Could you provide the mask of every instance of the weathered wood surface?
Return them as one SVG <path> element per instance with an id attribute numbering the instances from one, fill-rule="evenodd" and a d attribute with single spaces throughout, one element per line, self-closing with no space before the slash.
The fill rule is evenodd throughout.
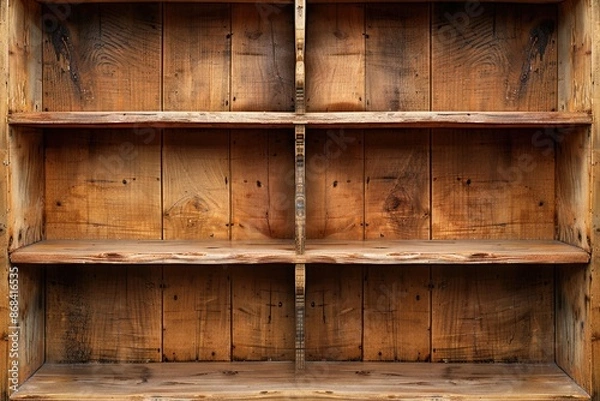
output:
<path id="1" fill-rule="evenodd" d="M 193 400 L 201 400 L 209 397 L 214 400 L 263 400 L 282 401 L 294 398 L 317 400 L 428 400 L 444 398 L 459 401 L 487 400 L 492 401 L 518 400 L 537 401 L 589 401 L 590 397 L 559 368 L 553 364 L 444 364 L 412 363 L 398 364 L 335 362 L 309 362 L 304 375 L 296 374 L 293 362 L 242 363 L 117 364 L 93 364 L 87 365 L 47 364 L 13 396 L 12 401 L 38 400 L 45 401 L 89 400 L 99 401 L 112 400 L 132 401 L 145 398 L 152 399 L 173 398 Z"/>

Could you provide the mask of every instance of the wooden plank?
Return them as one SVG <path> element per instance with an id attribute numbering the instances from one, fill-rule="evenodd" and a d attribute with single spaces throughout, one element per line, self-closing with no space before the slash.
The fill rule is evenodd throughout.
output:
<path id="1" fill-rule="evenodd" d="M 547 144 L 548 136 L 541 131 L 504 130 L 500 131 L 437 131 L 433 133 L 432 154 L 432 239 L 466 239 L 470 238 L 487 239 L 554 239 L 555 224 L 554 220 L 555 208 L 555 159 L 553 143 Z"/>
<path id="2" fill-rule="evenodd" d="M 123 131 L 119 130 L 101 131 L 61 130 L 49 132 L 46 138 L 46 234 L 48 239 L 110 239 L 161 239 L 161 178 L 160 135 L 142 130 Z"/>
<path id="3" fill-rule="evenodd" d="M 213 239 L 228 240 L 230 235 L 230 202 L 229 133 L 225 131 L 171 130 L 166 130 L 163 139 L 162 169 L 163 179 L 163 238 L 167 240 L 176 239 Z"/>
<path id="4" fill-rule="evenodd" d="M 161 292 L 162 266 L 90 266 L 83 270 L 80 266 L 55 265 L 47 268 L 46 344 L 47 348 L 46 361 L 61 363 L 100 362 L 156 362 L 161 360 L 162 353 L 161 340 Z"/>
<path id="5" fill-rule="evenodd" d="M 432 110 L 513 110 L 546 111 L 556 110 L 557 104 L 557 34 L 556 5 L 534 5 L 516 4 L 510 7 L 477 4 L 467 8 L 463 3 L 448 3 L 434 6 L 433 14 L 432 65 Z"/>
<path id="6" fill-rule="evenodd" d="M 226 111 L 230 109 L 229 98 L 231 55 L 231 41 L 230 8 L 227 4 L 210 5 L 202 4 L 165 4 L 164 9 L 164 28 L 163 41 L 164 51 L 163 94 L 163 110 L 201 110 Z"/>
<path id="7" fill-rule="evenodd" d="M 430 189 L 428 184 L 430 175 L 429 146 L 429 134 L 421 130 L 391 131 L 365 131 L 365 239 L 429 239 L 430 214 Z"/>
<path id="8" fill-rule="evenodd" d="M 12 325 L 11 308 L 11 300 L 15 293 L 10 291 L 12 283 L 10 259 L 5 251 L 0 256 L 0 294 L 0 337 L 10 339 L 8 341 L 0 343 L 0 369 L 0 399 L 4 400 L 15 390 L 18 384 L 18 377 L 12 378 L 13 372 L 8 372 L 12 367 L 12 360 L 16 360 L 18 355 L 11 354 L 11 342 L 8 329 Z M 7 17 L 8 2 L 0 2 L 0 83 L 0 99 L 8 99 L 8 90 L 9 74 L 8 65 L 9 33 Z M 9 171 L 6 167 L 0 171 L 0 248 L 8 250 L 8 210 L 9 206 L 8 195 L 8 177 Z M 8 102 L 3 100 L 0 104 L 0 115 L 3 119 L 0 125 L 0 159 L 5 164 L 9 160 L 8 141 L 9 127 L 4 117 L 8 115 Z"/>
<path id="9" fill-rule="evenodd" d="M 240 361 L 264 361 L 293 360 L 295 355 L 295 321 L 294 272 L 290 265 L 270 265 L 249 269 L 245 267 L 234 267 L 232 289 L 233 296 L 232 339 L 232 359 Z"/>
<path id="10" fill-rule="evenodd" d="M 306 47 L 311 50 L 306 53 L 307 84 L 306 91 L 307 111 L 352 111 L 365 110 L 365 45 L 364 30 L 365 18 L 363 5 L 344 5 L 332 4 L 322 5 L 311 6 L 311 11 L 307 15 Z"/>
<path id="11" fill-rule="evenodd" d="M 149 126 L 159 128 L 271 128 L 292 127 L 296 125 L 305 125 L 315 128 L 491 128 L 513 127 L 518 128 L 536 128 L 584 126 L 591 126 L 592 118 L 589 113 L 553 112 L 428 112 L 424 111 L 402 112 L 383 112 L 345 112 L 309 113 L 302 115 L 285 112 L 124 112 L 64 112 L 18 113 L 9 115 L 9 124 L 17 126 L 81 128 L 144 128 Z"/>
<path id="12" fill-rule="evenodd" d="M 307 181 L 306 185 L 307 199 L 306 211 L 307 239 L 332 239 L 359 240 L 364 238 L 364 136 L 362 131 L 346 131 L 342 129 L 323 131 L 311 131 L 307 133 L 306 151 L 307 159 L 306 171 Z"/>
<path id="13" fill-rule="evenodd" d="M 232 37 L 231 82 L 231 110 L 238 111 L 293 111 L 295 91 L 294 64 L 295 58 L 293 6 L 284 5 L 273 5 L 258 3 L 254 4 L 231 4 Z"/>
<path id="14" fill-rule="evenodd" d="M 409 7 L 399 4 L 367 4 L 366 9 L 366 68 L 366 110 L 375 110 L 405 111 L 414 110 L 430 110 L 430 32 L 428 28 L 430 23 L 429 4 L 414 4 Z"/>
<path id="15" fill-rule="evenodd" d="M 110 111 L 123 110 L 161 110 L 161 61 L 162 23 L 159 6 L 155 4 L 80 4 L 69 6 L 69 13 L 53 21 L 55 28 L 45 33 L 43 49 L 44 89 L 43 104 L 44 110 L 55 111 L 98 110 Z M 53 12 L 47 6 L 43 12 L 48 15 Z"/>
<path id="16" fill-rule="evenodd" d="M 295 0 L 295 21 L 294 25 L 295 29 L 295 44 L 296 48 L 295 53 L 296 62 L 295 75 L 295 112 L 298 114 L 304 114 L 306 111 L 306 80 L 305 57 L 306 18 L 306 0 Z"/>
<path id="17" fill-rule="evenodd" d="M 450 269 L 438 266 L 432 268 L 432 360 L 438 362 L 550 362 L 554 360 L 554 271 L 543 267 L 517 266 L 503 266 L 496 269 L 480 269 L 470 266 L 460 266 Z"/>
<path id="18" fill-rule="evenodd" d="M 361 266 L 331 266 L 318 264 L 309 266 L 306 276 L 306 314 L 305 318 L 306 336 L 306 360 L 336 360 L 340 361 L 357 360 L 362 359 L 362 321 L 363 271 Z"/>
<path id="19" fill-rule="evenodd" d="M 81 365 L 47 364 L 12 399 L 16 401 L 24 400 L 59 401 L 78 399 L 101 401 L 117 399 L 131 401 L 152 395 L 156 398 L 177 398 L 200 400 L 209 397 L 217 401 L 265 400 L 282 401 L 292 399 L 329 400 L 426 400 L 439 399 L 441 394 L 449 399 L 461 401 L 487 400 L 492 401 L 514 400 L 543 401 L 571 400 L 576 401 L 589 401 L 590 397 L 555 364 L 444 364 L 410 363 L 314 362 L 307 364 L 307 375 L 297 376 L 292 362 L 240 363 L 121 364 Z"/>
<path id="20" fill-rule="evenodd" d="M 305 264 L 296 264 L 295 269 L 295 313 L 296 323 L 295 330 L 295 367 L 297 372 L 304 372 L 306 365 L 306 343 L 305 339 L 306 335 L 305 327 L 306 305 L 306 268 Z"/>
<path id="21" fill-rule="evenodd" d="M 295 234 L 296 252 L 300 254 L 304 253 L 306 238 L 306 159 L 305 155 L 306 141 L 306 130 L 304 125 L 296 126 L 295 133 L 295 189 L 294 193 L 295 223 Z"/>
<path id="22" fill-rule="evenodd" d="M 162 324 L 163 336 L 163 361 L 231 361 L 231 288 L 230 271 L 224 267 L 218 265 L 200 269 L 196 266 L 186 265 L 184 266 L 170 266 L 164 269 L 163 274 L 164 285 L 163 296 Z"/>
<path id="23" fill-rule="evenodd" d="M 231 131 L 231 147 L 232 235 L 233 240 L 263 239 L 294 239 L 295 222 L 294 195 L 294 140 L 293 133 L 286 131 Z"/>
<path id="24" fill-rule="evenodd" d="M 369 266 L 366 270 L 366 275 L 364 285 L 364 297 L 363 314 L 364 318 L 363 349 L 363 360 L 368 361 L 429 361 L 431 357 L 430 350 L 430 339 L 431 335 L 430 320 L 430 268 L 426 266 L 408 266 L 400 268 L 396 266 Z"/>

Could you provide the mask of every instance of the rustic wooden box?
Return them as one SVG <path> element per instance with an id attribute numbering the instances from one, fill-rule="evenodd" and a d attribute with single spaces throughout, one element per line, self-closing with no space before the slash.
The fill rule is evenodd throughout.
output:
<path id="1" fill-rule="evenodd" d="M 1 86 L 0 97 L 2 169 L 0 206 L 2 255 L 0 317 L 5 344 L 2 348 L 1 400 L 384 400 L 600 400 L 600 300 L 597 153 L 600 94 L 600 4 L 595 0 L 563 0 L 435 2 L 289 2 L 126 2 L 1 0 L 0 9 Z"/>

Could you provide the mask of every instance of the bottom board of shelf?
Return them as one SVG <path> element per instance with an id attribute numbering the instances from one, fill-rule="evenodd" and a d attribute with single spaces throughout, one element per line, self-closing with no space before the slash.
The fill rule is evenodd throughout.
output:
<path id="1" fill-rule="evenodd" d="M 55 401 L 110 400 L 144 401 L 191 400 L 430 400 L 440 401 L 453 400 L 526 400 L 531 401 L 590 400 L 590 396 L 554 364 L 480 364 L 329 362 L 310 362 L 302 372 L 296 372 L 294 362 L 247 362 L 213 363 L 106 364 L 46 364 L 12 396 L 10 400 L 51 400 Z"/>

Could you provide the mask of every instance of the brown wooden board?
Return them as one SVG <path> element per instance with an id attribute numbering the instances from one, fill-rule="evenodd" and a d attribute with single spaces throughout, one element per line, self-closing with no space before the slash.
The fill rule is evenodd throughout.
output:
<path id="1" fill-rule="evenodd" d="M 306 314 L 305 318 L 306 360 L 360 360 L 362 356 L 362 324 L 363 268 L 359 266 L 339 266 L 314 264 L 307 266 L 306 279 Z"/>
<path id="2" fill-rule="evenodd" d="M 165 130 L 163 142 L 162 168 L 163 180 L 163 238 L 168 240 L 175 239 L 230 239 L 230 186 L 229 153 L 229 132 L 221 130 Z"/>
<path id="3" fill-rule="evenodd" d="M 233 303 L 232 332 L 232 360 L 264 361 L 293 360 L 295 355 L 295 310 L 294 287 L 294 265 L 269 265 L 249 268 L 245 266 L 233 267 L 232 282 Z"/>
<path id="4" fill-rule="evenodd" d="M 226 4 L 211 5 L 203 4 L 171 4 L 164 4 L 164 37 L 163 110 L 184 110 L 195 111 L 202 110 L 229 111 L 230 103 L 231 34 L 230 7 Z"/>
<path id="5" fill-rule="evenodd" d="M 555 230 L 555 184 L 554 147 L 552 142 L 546 143 L 547 139 L 541 131 L 521 130 L 467 131 L 437 130 L 433 132 L 432 147 L 432 239 L 476 238 L 481 239 L 553 239 Z"/>
<path id="6" fill-rule="evenodd" d="M 294 59 L 294 20 L 293 9 L 290 5 L 256 4 L 233 4 L 231 17 L 232 25 L 231 86 L 231 109 L 238 111 L 294 111 Z"/>
<path id="7" fill-rule="evenodd" d="M 161 360 L 162 353 L 161 338 L 161 292 L 162 267 L 158 266 L 124 266 L 115 267 L 91 265 L 84 268 L 77 266 L 56 265 L 48 267 L 47 274 L 46 337 L 46 361 L 66 363 L 93 362 L 156 362 Z"/>
<path id="8" fill-rule="evenodd" d="M 367 4 L 366 9 L 366 52 L 365 61 L 366 83 L 366 110 L 430 110 L 430 55 L 429 4 L 413 4 L 409 6 L 398 4 Z"/>
<path id="9" fill-rule="evenodd" d="M 164 281 L 162 317 L 163 321 L 163 361 L 175 362 L 190 361 L 229 361 L 231 357 L 231 289 L 230 270 L 225 266 L 211 266 L 206 268 L 190 265 L 183 266 L 167 266 L 163 272 Z"/>
<path id="10" fill-rule="evenodd" d="M 294 139 L 292 131 L 236 130 L 231 132 L 231 177 L 232 239 L 238 240 L 275 238 L 284 239 L 292 239 L 294 235 Z"/>
<path id="11" fill-rule="evenodd" d="M 307 111 L 354 111 L 365 110 L 365 39 L 364 35 L 365 13 L 363 5 L 347 4 L 342 5 L 334 4 L 325 5 L 311 5 L 310 10 L 307 14 L 306 29 L 306 85 L 306 95 Z"/>
<path id="12" fill-rule="evenodd" d="M 432 360 L 438 362 L 549 362 L 554 360 L 554 275 L 552 269 L 516 265 L 499 267 L 492 269 L 484 269 L 467 266 L 449 268 L 438 266 L 432 267 Z"/>
<path id="13" fill-rule="evenodd" d="M 437 4 L 433 6 L 432 47 L 432 110 L 556 110 L 557 104 L 557 9 L 555 5 L 534 5 L 516 4 L 510 7 L 491 4 L 468 4 L 454 3 Z"/>
<path id="14" fill-rule="evenodd" d="M 72 130 L 50 131 L 46 137 L 46 234 L 48 239 L 70 238 L 85 239 L 111 238 L 116 239 L 161 239 L 161 209 L 160 134 L 135 130 L 98 130 L 92 131 Z"/>
<path id="15" fill-rule="evenodd" d="M 430 361 L 430 319 L 431 315 L 430 304 L 430 268 L 425 266 L 408 266 L 404 267 L 394 266 L 368 266 L 366 270 L 364 286 L 364 307 L 363 360 L 368 361 Z"/>
<path id="16" fill-rule="evenodd" d="M 307 132 L 306 147 L 306 184 L 307 202 L 306 209 L 307 239 L 332 239 L 359 240 L 364 239 L 364 138 L 363 131 L 340 129 L 320 130 L 311 130 Z"/>
<path id="17" fill-rule="evenodd" d="M 365 239 L 429 239 L 430 219 L 430 187 L 429 132 L 424 130 L 370 130 L 365 132 Z"/>

